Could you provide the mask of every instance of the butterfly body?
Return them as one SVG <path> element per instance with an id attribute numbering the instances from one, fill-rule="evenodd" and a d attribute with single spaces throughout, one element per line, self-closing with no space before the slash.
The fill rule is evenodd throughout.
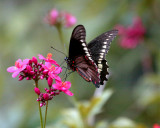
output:
<path id="1" fill-rule="evenodd" d="M 87 81 L 89 82 L 93 82 L 93 84 L 97 87 L 104 84 L 104 81 L 107 81 L 108 71 L 108 65 L 106 59 L 105 61 L 105 57 L 109 49 L 111 41 L 114 39 L 118 32 L 117 30 L 112 30 L 105 33 L 104 33 L 93 40 L 88 44 L 86 44 L 85 37 L 86 37 L 86 33 L 85 29 L 83 25 L 79 25 L 77 26 L 76 26 L 72 33 L 71 39 L 70 40 L 69 53 L 69 57 L 66 57 L 65 59 L 67 63 L 71 70 L 76 71 Z"/>

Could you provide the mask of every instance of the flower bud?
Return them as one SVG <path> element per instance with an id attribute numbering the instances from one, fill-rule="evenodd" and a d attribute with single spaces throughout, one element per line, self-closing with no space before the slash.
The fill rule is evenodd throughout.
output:
<path id="1" fill-rule="evenodd" d="M 24 78 L 24 76 L 20 75 L 19 77 L 19 81 L 23 80 Z"/>
<path id="2" fill-rule="evenodd" d="M 37 65 L 37 61 L 38 62 L 36 57 L 33 56 L 32 58 L 32 62 Z"/>
<path id="3" fill-rule="evenodd" d="M 53 79 L 50 77 L 48 77 L 48 81 L 47 79 L 49 87 L 51 87 L 53 82 Z"/>
<path id="4" fill-rule="evenodd" d="M 40 103 L 40 107 L 44 106 L 43 105 L 43 103 Z"/>
<path id="5" fill-rule="evenodd" d="M 49 99 L 49 94 L 45 93 L 44 92 L 43 96 L 46 101 Z"/>
<path id="6" fill-rule="evenodd" d="M 40 95 L 40 91 L 39 88 L 35 87 L 34 90 L 37 95 Z"/>

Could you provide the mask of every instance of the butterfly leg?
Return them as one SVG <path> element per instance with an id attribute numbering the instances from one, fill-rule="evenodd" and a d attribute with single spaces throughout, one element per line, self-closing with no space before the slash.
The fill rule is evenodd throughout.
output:
<path id="1" fill-rule="evenodd" d="M 70 71 L 72 72 L 67 73 L 65 79 L 64 79 L 66 82 L 67 77 L 72 73 L 75 71 Z"/>
<path id="2" fill-rule="evenodd" d="M 62 77 L 64 77 L 66 74 L 68 69 L 69 70 L 70 70 L 68 66 L 67 67 L 63 66 L 62 68 L 66 69 L 65 70 L 65 72 Z"/>

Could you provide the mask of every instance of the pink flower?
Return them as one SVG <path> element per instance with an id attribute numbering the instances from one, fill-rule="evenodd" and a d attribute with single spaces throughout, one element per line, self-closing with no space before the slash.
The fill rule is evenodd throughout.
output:
<path id="1" fill-rule="evenodd" d="M 127 49 L 132 49 L 134 48 L 143 40 L 145 32 L 145 29 L 140 18 L 138 17 L 137 17 L 133 20 L 133 24 L 127 27 L 125 27 L 121 25 L 117 25 L 116 28 L 117 29 L 119 30 L 119 36 L 120 34 L 119 42 L 121 47 Z"/>
<path id="2" fill-rule="evenodd" d="M 61 81 L 57 81 L 56 79 L 56 83 L 52 85 L 53 88 L 64 92 L 65 93 L 70 96 L 71 96 L 75 95 L 70 91 L 69 90 L 70 86 L 71 88 L 71 83 L 68 81 L 63 82 Z"/>
<path id="3" fill-rule="evenodd" d="M 155 125 L 154 123 L 153 128 L 160 128 L 160 125 L 156 124 Z"/>
<path id="4" fill-rule="evenodd" d="M 52 9 L 45 18 L 45 20 L 48 24 L 53 25 L 55 25 L 57 22 L 58 16 L 59 18 L 59 13 L 56 9 Z"/>
<path id="5" fill-rule="evenodd" d="M 45 22 L 51 25 L 52 26 L 54 26 L 58 27 L 62 25 L 68 28 L 71 27 L 76 24 L 77 21 L 75 16 L 74 16 L 69 13 L 65 12 L 58 12 L 56 9 L 52 9 L 47 15 L 45 18 Z"/>
<path id="6" fill-rule="evenodd" d="M 34 90 L 37 95 L 40 95 L 40 91 L 39 88 L 35 87 Z"/>
<path id="7" fill-rule="evenodd" d="M 76 24 L 77 21 L 75 17 L 69 13 L 65 13 L 64 15 L 65 17 L 65 27 L 69 28 L 70 27 L 71 27 Z"/>
<path id="8" fill-rule="evenodd" d="M 15 66 L 12 66 L 8 68 L 7 69 L 8 72 L 13 73 L 12 76 L 14 78 L 22 71 L 25 69 L 29 61 L 29 59 L 24 59 L 22 63 L 22 61 L 23 60 L 19 59 L 15 62 Z"/>
<path id="9" fill-rule="evenodd" d="M 52 54 L 50 53 L 48 53 L 46 58 L 44 57 L 40 54 L 38 55 L 39 57 L 39 59 L 44 60 L 47 62 L 49 62 L 57 66 L 60 66 L 56 61 L 52 59 Z"/>
<path id="10" fill-rule="evenodd" d="M 61 73 L 62 72 L 62 68 L 60 67 L 56 67 L 49 62 L 45 62 L 45 65 L 43 66 L 45 70 L 48 70 L 48 75 L 53 79 L 60 80 L 60 78 L 57 74 Z"/>

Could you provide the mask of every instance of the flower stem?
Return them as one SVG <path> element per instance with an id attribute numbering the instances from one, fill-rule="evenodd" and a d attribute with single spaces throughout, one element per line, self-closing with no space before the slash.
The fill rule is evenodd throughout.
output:
<path id="1" fill-rule="evenodd" d="M 40 101 L 38 101 L 39 111 L 40 116 L 40 120 L 41 128 L 43 128 L 43 122 L 42 117 L 42 113 L 40 105 Z M 38 89 L 38 80 L 35 80 L 35 85 Z M 39 97 L 39 96 L 38 95 L 38 97 Z"/>
<path id="2" fill-rule="evenodd" d="M 45 115 L 44 128 L 45 128 L 47 116 L 48 105 L 48 101 L 46 101 L 46 108 Z"/>
<path id="3" fill-rule="evenodd" d="M 58 32 L 61 43 L 64 44 L 63 35 L 61 25 L 57 25 L 56 27 Z"/>

